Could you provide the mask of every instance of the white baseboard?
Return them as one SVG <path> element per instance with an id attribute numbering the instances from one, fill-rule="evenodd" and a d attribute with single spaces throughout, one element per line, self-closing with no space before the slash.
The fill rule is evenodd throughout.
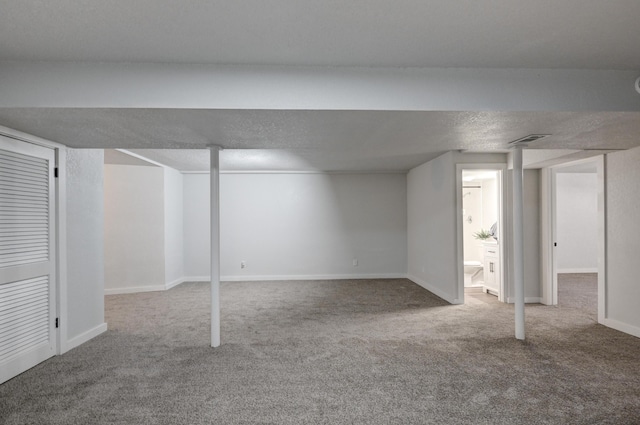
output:
<path id="1" fill-rule="evenodd" d="M 366 274 L 322 275 L 243 275 L 221 276 L 221 281 L 237 282 L 242 281 L 266 281 L 289 280 L 337 280 L 360 279 L 392 279 L 407 278 L 405 274 L 399 273 L 397 274 Z M 145 292 L 161 291 L 168 290 L 185 282 L 210 282 L 210 276 L 186 276 L 175 280 L 163 286 L 145 286 L 137 287 L 109 288 L 104 290 L 105 295 L 127 294 Z"/>
<path id="2" fill-rule="evenodd" d="M 209 282 L 210 280 L 210 276 L 188 276 L 183 278 L 183 282 Z"/>
<path id="3" fill-rule="evenodd" d="M 158 285 L 154 286 L 144 286 L 134 287 L 112 288 L 105 288 L 104 293 L 106 295 L 124 294 L 145 292 L 162 291 L 168 289 L 164 285 Z"/>
<path id="4" fill-rule="evenodd" d="M 606 318 L 600 323 L 613 329 L 629 334 L 636 337 L 640 338 L 640 327 L 633 326 L 610 318 Z"/>
<path id="5" fill-rule="evenodd" d="M 593 268 L 571 268 L 557 269 L 557 273 L 560 274 L 567 273 L 595 273 L 599 272 L 597 267 Z"/>
<path id="6" fill-rule="evenodd" d="M 537 303 L 542 304 L 542 297 L 525 297 L 525 303 Z M 515 298 L 513 297 L 508 297 L 507 299 L 507 303 L 515 303 Z"/>
<path id="7" fill-rule="evenodd" d="M 167 283 L 163 286 L 159 285 L 151 286 L 127 287 L 119 288 L 105 288 L 104 293 L 106 295 L 125 294 L 147 292 L 161 291 L 168 290 L 190 280 L 190 278 L 183 277 Z"/>
<path id="8" fill-rule="evenodd" d="M 339 280 L 362 279 L 391 279 L 406 278 L 406 274 L 402 273 L 390 274 L 342 274 L 320 275 L 233 275 L 221 276 L 220 280 L 223 281 L 235 282 L 240 281 L 266 281 L 289 280 Z M 208 277 L 207 280 L 211 280 Z"/>
<path id="9" fill-rule="evenodd" d="M 451 296 L 440 289 L 419 278 L 412 275 L 407 275 L 406 278 L 417 284 L 430 292 L 431 292 L 439 297 L 452 304 L 462 304 L 462 301 Z"/>
<path id="10" fill-rule="evenodd" d="M 183 277 L 170 282 L 165 284 L 165 290 L 168 290 L 185 282 L 188 281 L 187 278 Z"/>
<path id="11" fill-rule="evenodd" d="M 107 331 L 107 323 L 103 323 L 83 333 L 68 340 L 65 345 L 65 352 L 70 350 L 86 342 L 103 333 Z"/>

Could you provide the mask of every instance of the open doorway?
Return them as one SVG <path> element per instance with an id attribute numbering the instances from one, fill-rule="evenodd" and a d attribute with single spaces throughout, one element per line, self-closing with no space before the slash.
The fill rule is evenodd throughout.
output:
<path id="1" fill-rule="evenodd" d="M 552 247 L 550 300 L 552 305 L 571 308 L 578 308 L 593 316 L 595 321 L 598 313 L 598 290 L 600 255 L 599 194 L 598 159 L 592 159 L 560 165 L 551 169 L 551 228 L 553 245 Z"/>
<path id="2" fill-rule="evenodd" d="M 502 205 L 502 180 L 503 170 L 498 166 L 482 166 L 475 165 L 460 165 L 458 170 L 459 184 L 458 204 L 460 213 L 458 223 L 459 244 L 461 244 L 458 255 L 459 284 L 460 296 L 482 293 L 497 297 L 502 302 L 504 297 L 503 282 L 503 242 L 501 237 L 503 212 Z"/>

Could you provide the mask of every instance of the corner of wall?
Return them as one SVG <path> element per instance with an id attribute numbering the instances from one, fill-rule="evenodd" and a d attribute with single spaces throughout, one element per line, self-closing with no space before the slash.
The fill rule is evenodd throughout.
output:
<path id="1" fill-rule="evenodd" d="M 640 238 L 640 226 L 634 213 L 640 209 L 640 199 L 637 188 L 640 180 L 640 146 L 629 150 L 607 154 L 604 163 L 604 224 L 606 241 L 604 251 L 606 270 L 602 291 L 604 316 L 601 323 L 612 328 L 640 337 L 640 292 L 638 288 L 636 257 L 638 242 Z"/>
<path id="2" fill-rule="evenodd" d="M 409 279 L 452 304 L 461 302 L 456 296 L 458 289 L 456 250 L 455 193 L 455 174 L 454 153 L 450 151 L 434 159 L 411 170 L 407 178 L 407 271 Z"/>
<path id="3" fill-rule="evenodd" d="M 431 284 L 424 280 L 415 276 L 408 274 L 406 278 L 430 292 L 448 302 L 451 304 L 462 304 L 463 301 L 447 293 L 440 288 L 436 286 Z"/>
<path id="4" fill-rule="evenodd" d="M 182 173 L 174 169 L 167 167 L 163 167 L 164 179 L 163 193 L 164 201 L 164 241 L 165 285 L 167 289 L 183 282 L 178 282 L 185 276 L 184 251 L 184 179 Z"/>
<path id="5" fill-rule="evenodd" d="M 72 349 L 77 347 L 107 331 L 108 328 L 107 323 L 102 323 L 72 338 L 67 340 L 62 353 L 67 352 Z"/>
<path id="6" fill-rule="evenodd" d="M 92 338 L 107 329 L 104 320 L 104 243 L 103 151 L 94 149 L 66 149 L 65 179 L 66 201 L 66 271 L 67 278 L 66 291 L 66 311 L 61 318 L 66 320 L 66 341 L 60 344 L 65 351 Z"/>

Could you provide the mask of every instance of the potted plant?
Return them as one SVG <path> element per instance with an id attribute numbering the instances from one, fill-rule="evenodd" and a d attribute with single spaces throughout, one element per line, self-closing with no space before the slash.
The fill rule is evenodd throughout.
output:
<path id="1" fill-rule="evenodd" d="M 489 231 L 482 229 L 477 232 L 476 231 L 473 235 L 474 238 L 482 241 L 486 241 L 494 236 Z"/>

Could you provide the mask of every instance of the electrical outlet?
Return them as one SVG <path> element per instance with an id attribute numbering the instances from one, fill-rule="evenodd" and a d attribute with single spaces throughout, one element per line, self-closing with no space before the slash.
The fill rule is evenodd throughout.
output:
<path id="1" fill-rule="evenodd" d="M 246 263 L 245 261 L 241 261 L 240 265 L 241 269 L 247 268 L 246 267 Z"/>
<path id="2" fill-rule="evenodd" d="M 353 259 L 352 261 L 352 265 L 355 267 L 358 266 L 358 259 Z"/>

